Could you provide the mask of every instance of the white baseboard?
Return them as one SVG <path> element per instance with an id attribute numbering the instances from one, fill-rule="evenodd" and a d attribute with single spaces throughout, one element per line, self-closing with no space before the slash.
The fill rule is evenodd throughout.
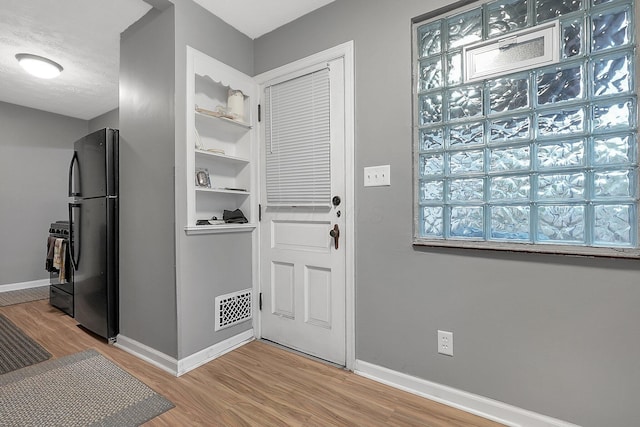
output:
<path id="1" fill-rule="evenodd" d="M 178 363 L 176 359 L 137 341 L 129 338 L 121 334 L 119 334 L 116 339 L 114 346 L 123 350 L 159 368 L 177 377 L 177 367 Z"/>
<path id="2" fill-rule="evenodd" d="M 253 340 L 255 332 L 251 329 L 209 347 L 180 360 L 171 357 L 139 342 L 119 334 L 116 341 L 115 346 L 175 376 L 180 376 L 241 346 Z"/>
<path id="3" fill-rule="evenodd" d="M 251 329 L 246 331 L 225 340 L 182 359 L 178 363 L 178 376 L 182 375 L 231 351 L 254 340 L 255 338 L 253 329 Z"/>
<path id="4" fill-rule="evenodd" d="M 0 285 L 0 292 L 3 292 L 19 290 L 32 288 L 44 286 L 48 286 L 50 283 L 50 279 L 41 279 L 39 280 L 9 284 Z"/>
<path id="5" fill-rule="evenodd" d="M 513 427 L 580 427 L 574 424 L 533 412 L 498 401 L 432 382 L 356 359 L 354 373 L 373 380 L 470 413 Z"/>

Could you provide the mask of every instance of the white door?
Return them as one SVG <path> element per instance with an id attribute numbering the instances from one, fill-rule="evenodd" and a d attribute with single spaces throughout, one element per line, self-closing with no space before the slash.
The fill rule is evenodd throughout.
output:
<path id="1" fill-rule="evenodd" d="M 346 361 L 346 317 L 345 313 L 346 255 L 344 242 L 346 218 L 353 213 L 345 211 L 345 109 L 344 59 L 339 58 L 266 83 L 263 87 L 264 133 L 261 146 L 262 172 L 260 247 L 262 307 L 261 316 L 261 334 L 263 338 L 343 366 Z"/>

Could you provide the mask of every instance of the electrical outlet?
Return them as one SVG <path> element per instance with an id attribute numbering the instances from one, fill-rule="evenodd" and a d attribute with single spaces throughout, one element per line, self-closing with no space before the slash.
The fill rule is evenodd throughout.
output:
<path id="1" fill-rule="evenodd" d="M 375 186 L 390 186 L 390 165 L 384 165 L 380 166 L 373 166 L 364 168 L 364 187 Z"/>
<path id="2" fill-rule="evenodd" d="M 438 348 L 438 353 L 450 356 L 453 356 L 453 334 L 452 332 L 437 330 Z"/>

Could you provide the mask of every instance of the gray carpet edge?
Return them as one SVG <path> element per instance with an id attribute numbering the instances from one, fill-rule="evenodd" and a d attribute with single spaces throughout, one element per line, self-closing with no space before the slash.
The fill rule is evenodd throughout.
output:
<path id="1" fill-rule="evenodd" d="M 127 408 L 93 423 L 89 426 L 96 427 L 105 427 L 131 425 L 131 424 L 140 425 L 175 407 L 173 403 L 154 391 L 154 394 L 128 407 Z M 151 413 L 146 413 L 150 408 L 154 411 Z"/>
<path id="2" fill-rule="evenodd" d="M 33 376 L 38 375 L 53 369 L 65 366 L 71 363 L 94 357 L 100 353 L 92 349 L 91 349 L 47 361 L 47 363 L 40 363 L 35 365 L 31 365 L 21 369 L 4 374 L 0 376 L 0 387 L 22 380 L 26 376 Z"/>
<path id="3" fill-rule="evenodd" d="M 41 345 L 36 341 L 25 333 L 9 319 L 0 313 L 0 375 L 5 375 L 19 369 L 31 366 L 51 358 L 52 355 Z"/>
<path id="4" fill-rule="evenodd" d="M 44 362 L 0 375 L 0 388 L 21 381 L 26 378 L 45 374 L 49 371 L 63 368 L 72 364 L 93 358 L 102 358 L 108 362 L 112 368 L 140 383 L 151 391 L 151 395 L 115 413 L 109 415 L 99 420 L 95 420 L 89 425 L 99 427 L 117 427 L 143 424 L 148 421 L 175 407 L 173 403 L 131 374 L 94 349 L 90 349 Z"/>
<path id="5" fill-rule="evenodd" d="M 40 286 L 31 288 L 0 292 L 0 307 L 47 299 L 49 298 L 49 285 Z"/>

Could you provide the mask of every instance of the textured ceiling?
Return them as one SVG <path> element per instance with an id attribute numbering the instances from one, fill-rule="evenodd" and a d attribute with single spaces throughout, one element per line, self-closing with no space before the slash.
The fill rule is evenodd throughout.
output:
<path id="1" fill-rule="evenodd" d="M 0 101 L 11 103 L 83 119 L 90 119 L 118 107 L 118 82 L 120 34 L 149 10 L 150 6 L 142 0 L 0 0 Z M 48 57 L 64 67 L 63 73 L 56 79 L 44 80 L 33 77 L 23 71 L 16 60 L 14 55 L 22 52 Z"/>
<path id="2" fill-rule="evenodd" d="M 0 101 L 6 102 L 77 118 L 89 120 L 118 107 L 119 48 L 120 34 L 149 10 L 151 6 L 142 0 L 0 0 Z M 193 0 L 251 38 L 255 38 L 335 0 Z M 44 80 L 33 77 L 23 71 L 15 58 L 16 53 L 29 53 L 50 58 L 64 67 L 63 73 L 56 79 Z"/>

